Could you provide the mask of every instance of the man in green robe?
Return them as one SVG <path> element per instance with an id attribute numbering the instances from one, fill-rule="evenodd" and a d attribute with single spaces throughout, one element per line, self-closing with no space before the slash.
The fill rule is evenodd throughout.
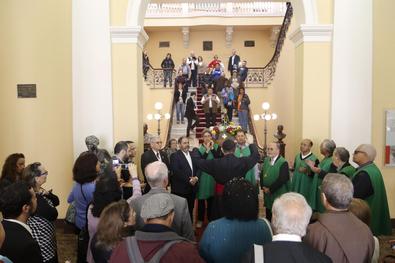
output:
<path id="1" fill-rule="evenodd" d="M 333 157 L 333 163 L 336 167 L 337 169 L 337 173 L 339 173 L 345 175 L 349 178 L 351 179 L 354 173 L 355 173 L 355 169 L 349 162 L 350 155 L 348 150 L 343 147 L 338 147 L 334 150 Z"/>
<path id="2" fill-rule="evenodd" d="M 236 149 L 234 155 L 239 158 L 242 157 L 247 157 L 251 155 L 250 149 L 248 146 L 247 141 L 246 134 L 244 130 L 238 130 L 235 136 L 236 142 Z M 255 187 L 256 183 L 256 174 L 258 169 L 257 166 L 255 166 L 247 172 L 245 176 L 246 180 L 251 182 Z"/>
<path id="3" fill-rule="evenodd" d="M 391 224 L 387 199 L 385 186 L 383 181 L 382 174 L 374 162 L 376 155 L 376 149 L 371 144 L 362 144 L 357 147 L 353 155 L 353 161 L 359 165 L 354 175 L 352 180 L 354 187 L 354 197 L 365 200 L 368 204 L 371 210 L 372 218 L 370 227 L 375 236 L 382 235 L 391 235 Z"/>
<path id="4" fill-rule="evenodd" d="M 314 211 L 319 211 L 317 212 L 323 213 L 325 210 L 321 200 L 321 192 L 320 188 L 323 179 L 327 173 L 337 173 L 337 168 L 333 164 L 332 159 L 333 153 L 336 147 L 335 141 L 328 139 L 324 139 L 320 145 L 320 152 L 324 157 L 317 167 L 314 162 L 307 160 L 306 162 L 315 174 L 313 178 L 311 189 L 308 202 Z"/>
<path id="5" fill-rule="evenodd" d="M 275 199 L 290 190 L 289 173 L 289 167 L 287 162 L 280 154 L 280 145 L 277 143 L 270 143 L 267 147 L 267 157 L 265 158 L 260 176 L 260 186 L 264 193 L 264 205 L 266 209 L 266 218 L 271 221 L 272 214 L 271 212 L 273 203 Z"/>
<path id="6" fill-rule="evenodd" d="M 310 151 L 314 143 L 309 139 L 303 139 L 300 145 L 300 153 L 296 155 L 294 163 L 290 165 L 290 170 L 293 171 L 292 181 L 291 188 L 293 192 L 297 192 L 304 196 L 306 200 L 309 200 L 309 196 L 311 191 L 311 187 L 314 175 L 314 173 L 308 165 L 307 166 L 306 160 L 310 160 L 314 162 L 314 166 L 318 166 L 319 162 L 318 158 Z"/>

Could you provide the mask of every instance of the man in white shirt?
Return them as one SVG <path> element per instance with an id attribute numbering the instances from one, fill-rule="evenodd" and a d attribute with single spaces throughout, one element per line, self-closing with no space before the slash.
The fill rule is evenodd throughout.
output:
<path id="1" fill-rule="evenodd" d="M 308 263 L 319 262 L 331 262 L 330 258 L 314 249 L 310 246 L 302 242 L 302 238 L 306 233 L 306 229 L 312 214 L 312 210 L 302 195 L 295 193 L 286 193 L 274 201 L 272 212 L 272 225 L 274 234 L 272 242 L 268 243 L 263 246 L 254 245 L 254 263 L 269 262 L 281 262 L 285 263 L 298 262 L 304 262 Z"/>
<path id="2" fill-rule="evenodd" d="M 213 94 L 213 89 L 214 88 L 210 87 L 207 90 L 207 95 L 206 93 L 203 97 L 202 95 L 201 103 L 203 106 L 203 110 L 205 114 L 206 122 L 206 127 L 208 128 L 211 126 L 215 126 L 216 124 L 216 116 L 218 105 L 220 101 L 219 97 L 215 94 Z"/>
<path id="3" fill-rule="evenodd" d="M 192 220 L 192 216 L 197 187 L 198 179 L 196 175 L 197 169 L 191 157 L 189 149 L 189 139 L 185 136 L 181 136 L 178 141 L 179 143 L 179 150 L 171 155 L 170 160 L 170 165 L 172 173 L 171 182 L 171 193 L 185 198 L 187 199 L 189 212 Z"/>
<path id="4" fill-rule="evenodd" d="M 190 55 L 187 60 L 187 65 L 189 65 L 191 72 L 191 84 L 190 82 L 191 87 L 197 87 L 197 71 L 198 61 L 196 56 L 195 55 L 194 51 L 192 51 L 191 50 Z"/>

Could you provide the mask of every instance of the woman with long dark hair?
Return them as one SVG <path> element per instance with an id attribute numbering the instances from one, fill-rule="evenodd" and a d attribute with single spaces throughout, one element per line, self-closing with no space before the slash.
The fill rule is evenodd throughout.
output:
<path id="1" fill-rule="evenodd" d="M 21 153 L 13 153 L 7 157 L 3 166 L 1 174 L 1 180 L 6 180 L 11 183 L 21 180 L 22 173 L 25 167 L 25 156 Z"/>

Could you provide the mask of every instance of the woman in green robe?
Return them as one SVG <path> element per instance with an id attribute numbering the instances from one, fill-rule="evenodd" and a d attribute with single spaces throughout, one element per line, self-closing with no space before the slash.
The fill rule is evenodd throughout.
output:
<path id="1" fill-rule="evenodd" d="M 198 203 L 198 219 L 196 227 L 200 228 L 204 220 L 206 212 L 207 210 L 207 215 L 208 221 L 211 221 L 211 213 L 215 187 L 215 181 L 213 177 L 205 172 L 201 172 L 199 182 L 197 195 Z M 217 144 L 213 142 L 212 137 L 210 131 L 207 130 L 203 132 L 203 142 L 200 146 L 199 151 L 201 155 L 206 155 L 206 160 L 209 160 L 222 157 L 221 147 Z M 210 149 L 208 153 L 206 149 Z"/>
<path id="2" fill-rule="evenodd" d="M 338 147 L 334 150 L 333 157 L 333 163 L 337 168 L 337 173 L 343 174 L 347 176 L 348 178 L 352 179 L 353 174 L 355 173 L 355 169 L 349 162 L 350 155 L 348 150 L 343 147 Z"/>

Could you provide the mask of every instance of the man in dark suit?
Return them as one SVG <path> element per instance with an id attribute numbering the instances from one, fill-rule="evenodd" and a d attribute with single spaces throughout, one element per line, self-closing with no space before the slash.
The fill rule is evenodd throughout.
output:
<path id="1" fill-rule="evenodd" d="M 147 180 L 145 174 L 145 167 L 149 164 L 156 161 L 160 161 L 164 163 L 169 169 L 169 161 L 166 153 L 162 151 L 161 152 L 162 145 L 162 141 L 159 136 L 152 136 L 150 140 L 150 145 L 151 149 L 143 153 L 141 157 L 141 167 L 144 178 L 144 180 L 146 184 L 144 191 L 144 193 L 148 193 L 151 188 L 147 182 Z"/>
<path id="2" fill-rule="evenodd" d="M 151 190 L 146 194 L 132 201 L 131 205 L 136 214 L 136 225 L 137 229 L 141 229 L 145 224 L 143 219 L 141 216 L 141 209 L 143 204 L 146 199 L 155 194 L 162 193 L 169 193 L 166 191 L 166 187 L 168 184 L 168 171 L 167 167 L 164 163 L 157 161 L 149 164 L 146 168 L 146 176 L 148 183 L 151 187 Z M 172 227 L 177 234 L 181 236 L 190 240 L 195 240 L 195 237 L 188 208 L 188 204 L 186 199 L 179 196 L 173 194 L 169 194 L 173 201 L 175 205 L 175 209 L 174 210 L 175 214 L 173 222 Z"/>
<path id="3" fill-rule="evenodd" d="M 194 162 L 198 169 L 211 175 L 215 180 L 217 184 L 216 190 L 213 202 L 211 215 L 213 220 L 223 217 L 222 204 L 222 194 L 223 188 L 226 183 L 234 178 L 244 178 L 248 171 L 254 167 L 260 158 L 256 145 L 252 144 L 249 145 L 251 156 L 239 158 L 235 156 L 236 145 L 233 140 L 227 139 L 222 143 L 222 150 L 224 154 L 224 157 L 219 159 L 207 160 L 208 150 L 202 156 L 197 148 L 193 150 L 192 154 Z"/>
<path id="4" fill-rule="evenodd" d="M 193 159 L 195 164 L 197 168 L 213 176 L 216 182 L 223 185 L 235 177 L 239 178 L 244 177 L 247 172 L 252 168 L 253 168 L 260 158 L 257 148 L 255 144 L 250 144 L 249 146 L 251 154 L 247 157 L 243 157 L 239 158 L 234 155 L 236 146 L 233 140 L 227 139 L 222 145 L 222 150 L 224 154 L 224 158 L 209 160 L 205 160 L 207 156 L 208 151 L 202 155 L 199 152 L 197 148 L 195 148 L 192 154 Z"/>
<path id="5" fill-rule="evenodd" d="M 197 115 L 195 110 L 196 106 L 195 102 L 196 100 L 196 94 L 195 92 L 191 92 L 191 96 L 187 99 L 185 114 L 184 114 L 188 121 L 186 136 L 189 137 L 190 133 L 191 129 L 192 130 L 199 125 L 199 119 Z M 195 121 L 192 126 L 192 121 L 194 120 Z"/>
<path id="6" fill-rule="evenodd" d="M 182 197 L 187 199 L 189 211 L 191 219 L 193 211 L 198 179 L 196 175 L 197 170 L 192 160 L 191 153 L 189 150 L 189 139 L 185 136 L 181 136 L 178 141 L 180 150 L 171 155 L 170 159 L 170 164 L 172 172 L 171 185 L 171 193 Z"/>
<path id="7" fill-rule="evenodd" d="M 252 262 L 258 263 L 265 262 L 275 262 L 294 263 L 298 262 L 315 263 L 315 262 L 320 263 L 332 262 L 330 258 L 302 241 L 302 237 L 306 234 L 306 229 L 310 219 L 312 211 L 303 196 L 297 193 L 286 193 L 274 201 L 273 208 L 272 226 L 274 234 L 272 242 L 265 244 L 262 250 L 262 246 L 254 245 L 254 259 Z"/>
<path id="8" fill-rule="evenodd" d="M 37 199 L 33 189 L 29 187 L 26 183 L 21 182 L 17 182 L 6 187 L 0 190 L 0 211 L 2 212 L 4 219 L 2 223 L 5 231 L 6 236 L 3 245 L 0 250 L 0 254 L 7 257 L 14 263 L 42 263 L 43 261 L 38 243 L 33 238 L 31 230 L 27 223 L 28 218 L 35 212 L 37 205 Z"/>
<path id="9" fill-rule="evenodd" d="M 239 66 L 240 58 L 236 53 L 236 51 L 234 48 L 232 51 L 232 56 L 229 57 L 228 67 L 228 71 L 231 73 L 235 70 L 237 71 Z"/>

